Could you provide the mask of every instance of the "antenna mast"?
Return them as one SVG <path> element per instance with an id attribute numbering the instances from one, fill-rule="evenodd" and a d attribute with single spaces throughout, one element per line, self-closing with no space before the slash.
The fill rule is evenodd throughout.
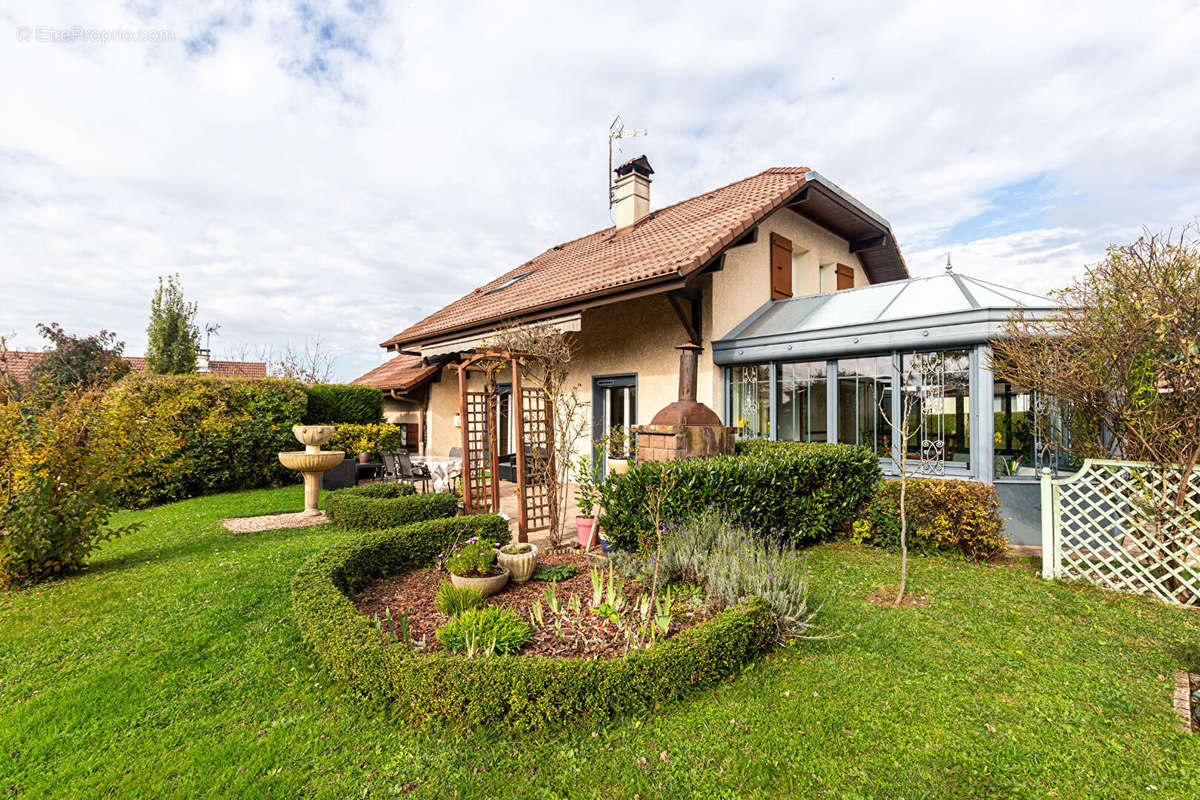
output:
<path id="1" fill-rule="evenodd" d="M 608 208 L 612 208 L 614 201 L 613 160 L 613 144 L 615 140 L 637 136 L 643 136 L 648 135 L 648 129 L 625 129 L 621 116 L 618 114 L 611 123 L 608 134 L 608 170 L 606 176 L 606 181 L 608 193 Z M 620 146 L 618 141 L 618 150 Z"/>

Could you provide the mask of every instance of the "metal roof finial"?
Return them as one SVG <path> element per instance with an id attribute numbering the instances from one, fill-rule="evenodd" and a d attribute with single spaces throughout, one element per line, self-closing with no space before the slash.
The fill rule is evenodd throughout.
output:
<path id="1" fill-rule="evenodd" d="M 950 274 L 953 270 L 951 260 L 951 256 L 950 252 L 947 253 L 945 271 Z"/>

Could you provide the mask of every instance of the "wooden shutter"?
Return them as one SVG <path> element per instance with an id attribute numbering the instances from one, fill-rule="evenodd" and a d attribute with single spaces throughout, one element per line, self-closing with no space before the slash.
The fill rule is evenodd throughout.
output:
<path id="1" fill-rule="evenodd" d="M 407 448 L 415 452 L 416 448 L 420 446 L 419 433 L 419 427 L 418 423 L 404 423 L 405 429 L 405 444 Z"/>
<path id="2" fill-rule="evenodd" d="M 840 263 L 836 265 L 836 286 L 837 290 L 841 290 L 854 288 L 855 283 L 853 267 Z"/>
<path id="3" fill-rule="evenodd" d="M 772 300 L 792 297 L 792 244 L 790 240 L 773 232 L 770 237 L 771 295 Z"/>

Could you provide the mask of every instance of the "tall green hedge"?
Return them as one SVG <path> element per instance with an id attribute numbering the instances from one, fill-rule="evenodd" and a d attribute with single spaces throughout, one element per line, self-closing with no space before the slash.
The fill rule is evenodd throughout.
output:
<path id="1" fill-rule="evenodd" d="M 306 394 L 300 383 L 278 379 L 219 378 L 209 375 L 154 375 L 137 373 L 124 377 L 106 394 L 103 412 L 131 433 L 127 445 L 132 466 L 125 474 L 119 493 L 122 504 L 137 506 L 226 491 L 298 482 L 297 474 L 284 468 L 276 458 L 279 451 L 301 449 L 290 429 L 305 416 Z"/>
<path id="2" fill-rule="evenodd" d="M 384 483 L 343 489 L 327 493 L 323 506 L 331 522 L 343 528 L 357 530 L 376 530 L 396 527 L 419 521 L 455 516 L 458 506 L 458 496 L 443 492 L 416 494 L 412 484 L 388 484 Z"/>
<path id="3" fill-rule="evenodd" d="M 800 542 L 829 538 L 837 525 L 852 519 L 859 508 L 870 498 L 881 477 L 877 456 L 866 447 L 817 443 L 764 443 L 740 447 L 739 454 L 714 458 L 641 463 L 624 475 L 607 479 L 601 489 L 602 524 L 609 540 L 620 549 L 636 549 L 639 537 L 654 530 L 649 505 L 652 490 L 668 479 L 673 487 L 662 508 L 664 521 L 674 522 L 711 507 L 727 512 L 737 523 L 759 532 Z"/>
<path id="4" fill-rule="evenodd" d="M 307 387 L 307 409 L 303 418 L 304 424 L 332 424 L 345 423 L 357 425 L 373 425 L 381 422 L 383 415 L 383 397 L 380 389 L 370 386 L 331 384 L 316 384 Z"/>
<path id="5" fill-rule="evenodd" d="M 762 599 L 749 600 L 650 648 L 616 659 L 562 659 L 516 655 L 470 657 L 444 652 L 414 652 L 382 635 L 348 598 L 372 580 L 429 564 L 440 549 L 472 534 L 498 542 L 508 541 L 508 525 L 497 516 L 477 516 L 425 522 L 385 531 L 370 532 L 337 544 L 303 564 L 292 582 L 293 608 L 302 636 L 337 677 L 367 696 L 392 701 L 402 716 L 418 721 L 438 719 L 474 727 L 499 723 L 514 727 L 541 727 L 578 715 L 602 717 L 646 710 L 738 671 L 745 663 L 770 645 L 776 627 L 770 609 Z"/>

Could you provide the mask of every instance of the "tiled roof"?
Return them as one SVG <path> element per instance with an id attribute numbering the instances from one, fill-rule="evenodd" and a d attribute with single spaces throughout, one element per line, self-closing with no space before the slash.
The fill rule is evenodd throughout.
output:
<path id="1" fill-rule="evenodd" d="M 444 334 L 513 318 L 520 314 L 667 279 L 685 277 L 705 266 L 714 256 L 805 187 L 810 169 L 803 167 L 776 167 L 698 196 L 658 210 L 621 231 L 611 227 L 556 246 L 468 294 L 384 342 L 383 346 L 406 345 Z"/>
<path id="2" fill-rule="evenodd" d="M 396 390 L 402 392 L 411 390 L 438 373 L 441 368 L 440 364 L 423 365 L 421 356 L 399 355 L 350 382 L 355 385 L 374 386 L 382 390 Z"/>
<path id="3" fill-rule="evenodd" d="M 19 383 L 26 383 L 33 367 L 45 354 L 41 351 L 7 351 L 0 362 L 0 371 L 6 371 Z M 262 362 L 250 362 L 209 360 L 209 374 L 219 377 L 235 377 L 258 378 L 266 377 L 266 364 Z M 122 358 L 134 372 L 146 372 L 146 359 L 142 357 L 127 356 Z"/>

